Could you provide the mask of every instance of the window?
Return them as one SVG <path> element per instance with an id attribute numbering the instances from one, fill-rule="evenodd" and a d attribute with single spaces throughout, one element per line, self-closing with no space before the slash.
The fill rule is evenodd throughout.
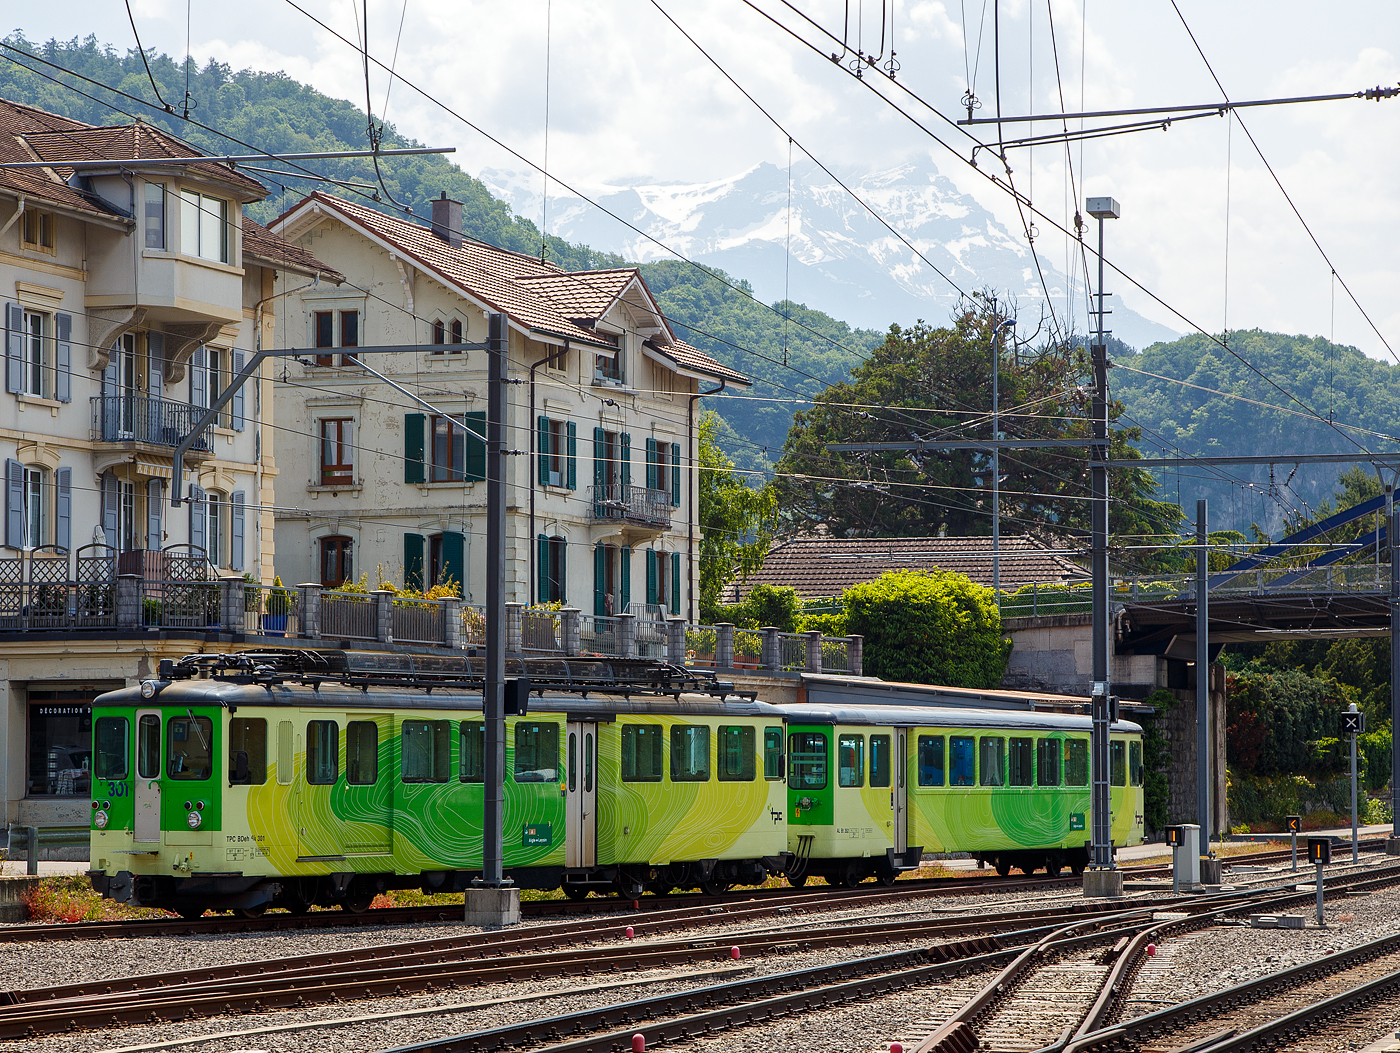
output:
<path id="1" fill-rule="evenodd" d="M 360 318 L 358 310 L 346 310 L 340 312 L 340 347 L 345 348 L 358 348 L 360 344 Z M 355 364 L 355 354 L 342 354 L 341 361 L 342 366 Z"/>
<path id="2" fill-rule="evenodd" d="M 671 778 L 673 782 L 684 781 L 708 781 L 710 773 L 710 730 L 708 726 L 698 725 L 676 725 L 671 727 Z"/>
<path id="3" fill-rule="evenodd" d="M 1037 776 L 1038 784 L 1043 787 L 1060 785 L 1061 739 L 1037 739 Z"/>
<path id="4" fill-rule="evenodd" d="M 206 519 L 206 550 L 209 560 L 217 567 L 227 566 L 227 543 L 228 537 L 227 522 L 230 506 L 227 496 L 212 490 L 207 492 L 205 513 Z"/>
<path id="5" fill-rule="evenodd" d="M 549 347 L 549 356 L 546 362 L 547 369 L 559 372 L 567 372 L 568 349 L 562 345 Z"/>
<path id="6" fill-rule="evenodd" d="M 980 749 L 979 764 L 982 786 L 1001 786 L 1005 784 L 1005 739 L 999 736 L 987 736 L 979 739 Z"/>
<path id="7" fill-rule="evenodd" d="M 198 349 L 192 357 L 190 369 L 191 403 L 198 407 L 208 409 L 217 402 L 229 378 L 229 351 L 213 347 L 205 346 Z M 233 424 L 230 405 L 226 402 L 213 423 L 218 427 L 229 427 Z"/>
<path id="8" fill-rule="evenodd" d="M 768 780 L 776 780 L 783 778 L 783 727 L 765 727 L 764 732 L 764 777 Z"/>
<path id="9" fill-rule="evenodd" d="M 626 613 L 631 601 L 631 548 L 620 548 L 599 542 L 594 549 L 594 615 L 599 617 L 610 616 L 620 612 Z"/>
<path id="10" fill-rule="evenodd" d="M 129 746 L 128 736 L 129 724 L 125 717 L 105 717 L 97 720 L 96 726 L 93 773 L 97 779 L 119 780 L 127 778 Z"/>
<path id="11" fill-rule="evenodd" d="M 137 760 L 138 776 L 145 779 L 156 778 L 160 775 L 160 718 L 152 714 L 145 714 L 139 719 L 137 738 Z"/>
<path id="12" fill-rule="evenodd" d="M 318 311 L 313 314 L 314 334 L 314 346 L 318 349 L 334 347 L 333 333 L 334 317 L 332 311 Z M 333 366 L 334 356 L 330 354 L 316 356 L 315 362 L 317 366 Z"/>
<path id="13" fill-rule="evenodd" d="M 1031 738 L 1012 737 L 1009 741 L 1009 773 L 1008 786 L 1032 786 L 1034 781 L 1033 761 L 1034 757 L 1033 742 Z"/>
<path id="14" fill-rule="evenodd" d="M 266 781 L 267 755 L 267 721 L 261 718 L 235 718 L 230 719 L 228 750 L 228 777 L 230 785 L 263 785 Z"/>
<path id="15" fill-rule="evenodd" d="M 789 737 L 789 785 L 792 790 L 820 790 L 826 788 L 828 781 L 828 736 L 819 732 L 794 732 Z"/>
<path id="16" fill-rule="evenodd" d="M 566 572 L 567 540 L 562 537 L 550 537 L 538 535 L 538 601 L 542 603 L 561 602 L 566 601 Z"/>
<path id="17" fill-rule="evenodd" d="M 139 518 L 137 504 L 138 497 L 135 482 L 117 480 L 118 512 L 118 547 L 121 552 L 137 551 L 144 548 L 144 533 L 138 531 Z M 196 505 L 196 514 L 201 511 Z"/>
<path id="18" fill-rule="evenodd" d="M 432 334 L 432 343 L 436 345 L 441 345 L 445 344 L 445 323 L 440 319 L 433 321 Z M 445 353 L 441 350 L 436 350 L 432 353 L 439 355 Z"/>
<path id="19" fill-rule="evenodd" d="M 320 539 L 321 553 L 321 583 L 324 588 L 334 589 L 353 579 L 353 539 L 345 536 L 331 536 Z"/>
<path id="20" fill-rule="evenodd" d="M 1130 786 L 1143 786 L 1144 777 L 1142 759 L 1142 745 L 1140 741 L 1130 741 L 1128 747 L 1128 762 Z"/>
<path id="21" fill-rule="evenodd" d="M 720 781 L 754 781 L 756 776 L 755 728 L 749 726 L 720 726 L 718 730 L 717 751 L 717 776 Z"/>
<path id="22" fill-rule="evenodd" d="M 167 721 L 168 739 L 167 774 L 171 779 L 199 781 L 209 778 L 212 773 L 212 721 L 206 717 L 172 716 Z"/>
<path id="23" fill-rule="evenodd" d="M 944 748 L 944 736 L 928 736 L 920 735 L 917 740 L 918 760 L 918 785 L 922 787 L 943 786 L 945 781 Z"/>
<path id="24" fill-rule="evenodd" d="M 838 784 L 843 787 L 860 787 L 864 785 L 864 735 L 840 735 L 838 739 Z"/>
<path id="25" fill-rule="evenodd" d="M 656 782 L 661 780 L 663 772 L 663 746 L 664 730 L 661 725 L 629 724 L 621 728 L 621 778 L 623 782 Z"/>
<path id="26" fill-rule="evenodd" d="M 378 725 L 373 721 L 349 721 L 346 728 L 346 747 L 345 752 L 346 780 L 348 785 L 372 785 L 378 781 Z"/>
<path id="27" fill-rule="evenodd" d="M 339 774 L 339 727 L 335 721 L 314 720 L 308 722 L 306 737 L 306 778 L 308 783 L 314 785 L 333 785 Z"/>
<path id="28" fill-rule="evenodd" d="M 890 764 L 891 740 L 889 736 L 883 735 L 871 735 L 870 740 L 870 786 L 875 787 L 891 787 L 891 769 Z"/>
<path id="29" fill-rule="evenodd" d="M 48 380 L 48 347 L 51 334 L 50 315 L 25 310 L 24 317 L 23 351 L 21 391 L 26 394 L 38 397 L 47 397 L 49 391 Z"/>
<path id="30" fill-rule="evenodd" d="M 485 729 L 484 723 L 462 721 L 460 725 L 459 753 L 460 757 L 460 781 L 466 783 L 484 783 Z"/>
<path id="31" fill-rule="evenodd" d="M 594 384 L 602 383 L 619 384 L 623 381 L 622 360 L 622 338 L 619 337 L 619 349 L 615 355 L 595 354 L 595 365 Z"/>
<path id="32" fill-rule="evenodd" d="M 320 481 L 321 485 L 354 484 L 354 419 L 322 419 L 320 423 L 321 441 L 321 474 Z"/>
<path id="33" fill-rule="evenodd" d="M 181 203 L 181 250 L 183 254 L 217 262 L 230 263 L 229 228 L 229 201 L 183 189 L 180 193 Z"/>
<path id="34" fill-rule="evenodd" d="M 1110 742 L 1109 756 L 1110 764 L 1110 781 L 1113 786 L 1125 786 L 1126 780 L 1125 744 L 1121 741 Z"/>
<path id="35" fill-rule="evenodd" d="M 144 213 L 145 247 L 149 249 L 165 250 L 166 246 L 165 223 L 165 185 L 160 183 L 146 182 L 144 196 Z"/>
<path id="36" fill-rule="evenodd" d="M 972 737 L 954 736 L 950 738 L 950 773 L 949 786 L 975 786 L 975 742 Z"/>
<path id="37" fill-rule="evenodd" d="M 85 796 L 90 793 L 91 757 L 93 736 L 91 701 L 100 691 L 31 690 L 29 694 L 29 767 L 27 792 L 29 796 Z"/>
<path id="38" fill-rule="evenodd" d="M 25 526 L 24 546 L 31 549 L 47 544 L 49 537 L 49 514 L 50 502 L 47 470 L 40 467 L 25 466 L 23 470 L 23 502 Z"/>
<path id="39" fill-rule="evenodd" d="M 1064 764 L 1063 769 L 1065 786 L 1087 786 L 1089 781 L 1088 741 L 1083 739 L 1067 739 L 1064 745 Z"/>
<path id="40" fill-rule="evenodd" d="M 23 215 L 23 226 L 22 239 L 24 248 L 52 253 L 56 244 L 56 219 L 53 213 L 27 208 Z"/>
<path id="41" fill-rule="evenodd" d="M 577 487 L 577 444 L 576 425 L 573 421 L 554 420 L 540 415 L 537 419 L 537 476 L 539 485 L 562 487 L 572 490 Z"/>
<path id="42" fill-rule="evenodd" d="M 429 420 L 432 438 L 432 449 L 430 482 L 464 481 L 465 473 L 465 445 L 466 433 L 462 426 L 462 418 L 459 414 L 451 417 L 430 415 Z"/>
<path id="43" fill-rule="evenodd" d="M 454 345 L 459 345 L 463 343 L 463 326 L 461 321 L 454 319 L 451 325 L 451 343 Z M 461 347 L 454 347 L 451 352 L 453 354 L 461 354 Z"/>
<path id="44" fill-rule="evenodd" d="M 461 532 L 449 532 L 432 535 L 428 540 L 428 575 L 426 589 L 439 585 L 456 586 L 458 596 L 462 595 L 465 570 L 465 537 Z"/>
<path id="45" fill-rule="evenodd" d="M 451 722 L 447 720 L 428 721 L 404 720 L 401 730 L 402 779 L 406 783 L 446 782 L 450 775 Z"/>
<path id="46" fill-rule="evenodd" d="M 558 727 L 556 723 L 530 723 L 520 722 L 515 727 L 514 778 L 516 782 L 557 782 L 559 761 Z"/>

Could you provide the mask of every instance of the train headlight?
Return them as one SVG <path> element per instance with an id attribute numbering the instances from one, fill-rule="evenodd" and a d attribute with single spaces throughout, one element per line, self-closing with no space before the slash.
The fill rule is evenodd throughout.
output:
<path id="1" fill-rule="evenodd" d="M 190 811 L 187 816 L 187 824 L 190 829 L 198 829 L 202 823 L 202 815 L 197 811 Z"/>
<path id="2" fill-rule="evenodd" d="M 155 697 L 158 689 L 158 684 L 152 680 L 146 680 L 141 682 L 140 687 L 140 693 L 143 698 L 148 699 Z"/>
<path id="3" fill-rule="evenodd" d="M 109 820 L 108 813 L 103 810 L 97 810 L 93 818 L 94 826 L 99 829 L 105 829 Z"/>

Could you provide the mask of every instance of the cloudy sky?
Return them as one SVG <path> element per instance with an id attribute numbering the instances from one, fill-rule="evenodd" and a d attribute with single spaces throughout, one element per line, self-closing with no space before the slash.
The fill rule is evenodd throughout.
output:
<path id="1" fill-rule="evenodd" d="M 614 0 L 587 3 L 576 0 L 368 0 L 370 51 L 390 64 L 402 16 L 396 68 L 426 94 L 395 84 L 386 114 L 403 132 L 432 145 L 452 145 L 466 170 L 526 168 L 433 101 L 439 100 L 537 164 L 545 158 L 546 23 L 549 29 L 549 169 L 578 189 L 635 181 L 697 182 L 730 176 L 764 160 L 786 165 L 788 140 L 699 52 L 701 46 L 814 157 L 835 168 L 873 170 L 927 158 L 1018 232 L 1022 227 L 1010 198 L 967 164 L 972 141 L 909 96 L 885 90 L 954 149 L 946 149 L 855 80 L 760 16 L 759 7 L 829 52 L 834 45 L 794 10 L 841 38 L 843 11 L 852 11 L 847 40 L 879 51 L 882 15 L 892 27 L 901 83 L 945 116 L 956 119 L 970 80 L 984 115 L 996 113 L 995 0 L 874 0 Z M 1156 130 L 1089 141 L 1070 152 L 1077 194 L 1113 194 L 1124 214 L 1109 230 L 1108 257 L 1160 299 L 1208 331 L 1254 327 L 1328 336 L 1388 359 L 1387 349 L 1338 284 L 1245 133 L 1246 127 L 1321 246 L 1385 339 L 1400 354 L 1400 164 L 1400 101 L 1343 101 L 1247 110 L 1241 123 L 1214 116 Z M 1188 33 L 1188 26 L 1229 96 L 1236 100 L 1347 92 L 1400 81 L 1400 4 L 1357 0 L 1342 7 L 1296 2 L 1175 1 L 1117 3 L 1097 0 L 1000 0 L 1000 78 L 1002 113 L 1074 111 L 1219 102 L 1222 95 Z M 364 86 L 358 55 L 283 0 L 130 0 L 145 45 L 182 56 L 188 35 L 195 58 L 285 73 L 363 106 Z M 87 33 L 125 49 L 133 41 L 122 4 L 80 0 L 43 6 L 13 25 L 33 40 Z M 1053 220 L 1070 226 L 1074 204 L 1063 145 L 1010 152 L 1017 187 Z M 356 39 L 361 0 L 297 0 L 347 38 Z M 1191 325 L 1122 280 L 1109 282 L 1135 310 L 1183 332 Z M 1066 241 L 1041 219 L 1037 247 L 1061 270 L 1074 265 Z M 372 78 L 376 111 L 383 107 L 388 78 L 378 71 Z"/>

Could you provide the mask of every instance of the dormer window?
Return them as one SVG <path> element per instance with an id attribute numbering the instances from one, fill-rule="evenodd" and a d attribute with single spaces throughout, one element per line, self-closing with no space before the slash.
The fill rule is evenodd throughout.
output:
<path id="1" fill-rule="evenodd" d="M 229 201 L 190 190 L 181 190 L 181 252 L 186 255 L 221 263 L 231 263 L 230 240 L 228 227 L 230 208 Z"/>
<path id="2" fill-rule="evenodd" d="M 625 379 L 625 371 L 623 367 L 624 347 L 624 334 L 618 334 L 616 338 L 618 345 L 617 354 L 611 356 L 601 354 L 595 355 L 595 383 L 602 383 L 621 384 Z"/>

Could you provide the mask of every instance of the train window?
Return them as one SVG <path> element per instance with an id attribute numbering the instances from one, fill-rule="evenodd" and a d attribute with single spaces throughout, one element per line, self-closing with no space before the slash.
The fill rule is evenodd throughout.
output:
<path id="1" fill-rule="evenodd" d="M 839 735 L 838 740 L 838 784 L 843 787 L 859 787 L 864 785 L 864 752 L 865 740 L 863 735 Z"/>
<path id="2" fill-rule="evenodd" d="M 826 788 L 828 781 L 828 739 L 826 734 L 815 732 L 795 732 L 789 736 L 789 788 L 799 790 L 820 790 Z"/>
<path id="3" fill-rule="evenodd" d="M 137 746 L 137 757 L 138 775 L 142 778 L 150 779 L 160 777 L 160 717 L 154 714 L 141 715 L 138 725 Z"/>
<path id="4" fill-rule="evenodd" d="M 754 727 L 748 726 L 719 726 L 718 734 L 717 776 L 720 781 L 754 781 L 756 776 Z"/>
<path id="5" fill-rule="evenodd" d="M 1060 779 L 1061 739 L 1038 739 L 1037 744 L 1037 770 L 1038 784 L 1043 787 L 1059 785 Z"/>
<path id="6" fill-rule="evenodd" d="M 404 720 L 401 729 L 401 756 L 402 780 L 406 783 L 440 783 L 449 780 L 451 768 L 450 748 L 451 740 L 451 722 L 447 720 L 428 721 Z"/>
<path id="7" fill-rule="evenodd" d="M 1033 740 L 1029 738 L 1012 737 L 1009 741 L 1009 753 L 1008 786 L 1032 786 L 1034 781 L 1033 762 Z"/>
<path id="8" fill-rule="evenodd" d="M 987 736 L 979 738 L 980 750 L 979 764 L 982 786 L 1001 786 L 1005 784 L 1005 740 L 1000 736 Z"/>
<path id="9" fill-rule="evenodd" d="M 292 784 L 294 773 L 294 731 L 292 722 L 282 720 L 279 724 L 278 737 L 277 780 L 280 785 Z"/>
<path id="10" fill-rule="evenodd" d="M 346 780 L 349 785 L 374 785 L 378 780 L 378 725 L 373 721 L 352 721 L 347 723 L 345 756 Z"/>
<path id="11" fill-rule="evenodd" d="M 208 717 L 171 717 L 167 722 L 168 740 L 167 771 L 170 778 L 182 780 L 201 780 L 209 778 L 212 773 L 212 722 Z"/>
<path id="12" fill-rule="evenodd" d="M 471 723 L 463 720 L 460 725 L 460 781 L 470 783 L 484 783 L 485 723 Z"/>
<path id="13" fill-rule="evenodd" d="M 333 785 L 339 775 L 339 727 L 335 721 L 314 720 L 308 722 L 306 736 L 306 778 L 308 783 L 314 785 Z"/>
<path id="14" fill-rule="evenodd" d="M 1124 742 L 1110 742 L 1110 781 L 1113 786 L 1126 786 L 1126 771 Z"/>
<path id="15" fill-rule="evenodd" d="M 594 751 L 594 736 L 590 733 L 585 733 L 584 738 L 584 793 L 593 793 Z"/>
<path id="16" fill-rule="evenodd" d="M 567 738 L 567 780 L 568 792 L 573 793 L 576 789 L 577 747 L 577 733 L 569 732 Z"/>
<path id="17" fill-rule="evenodd" d="M 1088 786 L 1088 741 L 1083 739 L 1067 739 L 1064 748 L 1064 781 L 1066 786 Z"/>
<path id="18" fill-rule="evenodd" d="M 1128 764 L 1130 784 L 1134 786 L 1143 786 L 1142 743 L 1137 741 L 1131 741 L 1128 746 Z"/>
<path id="19" fill-rule="evenodd" d="M 890 745 L 891 741 L 889 736 L 871 735 L 870 740 L 870 786 L 875 787 L 889 787 L 891 783 L 890 762 Z"/>
<path id="20" fill-rule="evenodd" d="M 559 775 L 559 729 L 557 723 L 518 722 L 515 726 L 514 777 L 517 782 L 557 782 Z"/>
<path id="21" fill-rule="evenodd" d="M 765 727 L 764 732 L 764 777 L 768 780 L 777 780 L 783 778 L 783 727 Z"/>
<path id="22" fill-rule="evenodd" d="M 229 785 L 263 785 L 266 781 L 267 753 L 267 721 L 262 718 L 231 718 L 229 729 Z"/>
<path id="23" fill-rule="evenodd" d="M 622 726 L 621 777 L 623 782 L 655 782 L 661 780 L 663 767 L 663 742 L 664 730 L 661 725 L 640 724 Z"/>
<path id="24" fill-rule="evenodd" d="M 943 786 L 945 781 L 944 740 L 942 736 L 921 736 L 917 738 L 918 760 L 918 785 L 922 787 Z"/>
<path id="25" fill-rule="evenodd" d="M 949 786 L 975 786 L 975 741 L 972 737 L 954 736 L 950 740 L 949 758 L 950 762 L 950 773 Z"/>
<path id="26" fill-rule="evenodd" d="M 671 781 L 708 781 L 710 764 L 710 730 L 708 726 L 698 725 L 676 725 L 671 728 Z"/>
<path id="27" fill-rule="evenodd" d="M 121 717 L 103 717 L 96 722 L 94 745 L 95 762 L 93 775 L 97 778 L 111 780 L 126 779 L 128 772 L 128 720 Z"/>

